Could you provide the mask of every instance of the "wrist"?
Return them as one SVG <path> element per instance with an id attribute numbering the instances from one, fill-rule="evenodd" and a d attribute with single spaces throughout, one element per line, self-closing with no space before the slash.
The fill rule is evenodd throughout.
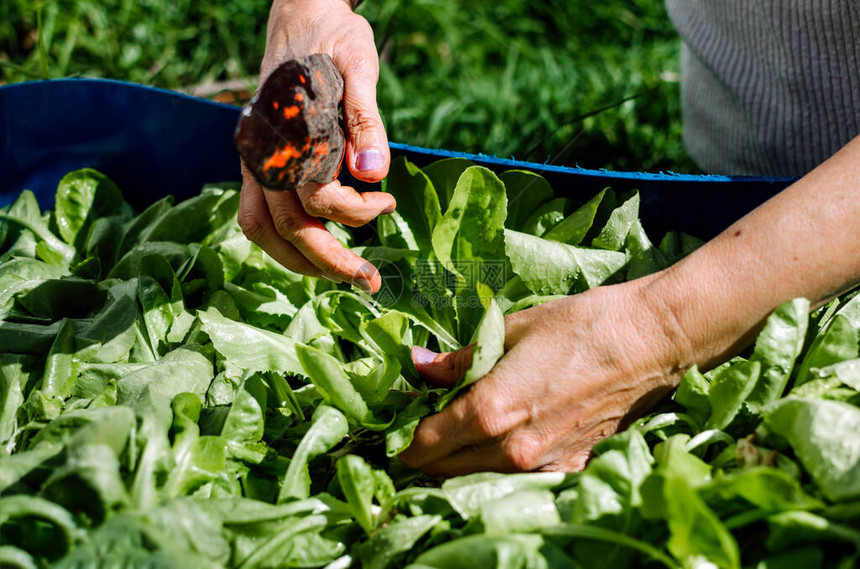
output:
<path id="1" fill-rule="evenodd" d="M 309 12 L 314 13 L 319 12 L 324 14 L 333 9 L 339 10 L 344 5 L 351 10 L 353 10 L 362 4 L 363 0 L 273 0 L 272 6 L 270 10 L 270 18 L 272 14 L 291 13 L 299 10 L 303 12 Z"/>
<path id="2" fill-rule="evenodd" d="M 574 331 L 570 336 L 574 339 L 574 349 L 588 352 L 586 359 L 599 362 L 599 373 L 623 395 L 623 408 L 629 411 L 631 417 L 639 415 L 677 386 L 686 369 L 679 366 L 685 352 L 686 338 L 671 313 L 667 314 L 655 302 L 651 287 L 658 275 L 651 275 L 625 283 L 598 287 L 568 298 L 571 306 L 586 306 L 585 314 L 574 313 L 574 318 L 569 321 Z"/>
<path id="3" fill-rule="evenodd" d="M 265 78 L 276 66 L 285 60 L 318 53 L 328 53 L 332 55 L 332 42 L 337 43 L 337 30 L 346 30 L 354 19 L 364 20 L 353 13 L 347 0 L 275 0 L 272 5 L 267 26 L 266 48 L 261 66 L 261 79 Z"/>
<path id="4" fill-rule="evenodd" d="M 720 269 L 720 264 L 700 249 L 695 257 L 656 274 L 639 288 L 640 302 L 647 306 L 649 315 L 665 345 L 667 367 L 676 374 L 682 374 L 694 365 L 705 371 L 725 361 L 739 352 L 753 340 L 761 323 L 773 307 L 760 305 L 749 293 L 754 286 L 739 279 L 732 279 L 729 272 Z"/>
<path id="5" fill-rule="evenodd" d="M 681 375 L 693 365 L 697 363 L 697 348 L 689 330 L 698 324 L 690 321 L 691 312 L 686 309 L 695 301 L 689 297 L 689 290 L 685 288 L 682 278 L 670 269 L 631 282 L 635 285 L 635 298 L 644 316 L 644 320 L 648 322 L 655 338 L 655 348 L 659 353 L 663 367 L 662 372 L 667 375 Z"/>
<path id="6" fill-rule="evenodd" d="M 605 346 L 609 349 L 603 357 L 615 370 L 615 374 L 621 381 L 632 380 L 636 385 L 633 390 L 651 390 L 675 386 L 686 369 L 681 366 L 688 351 L 686 335 L 667 303 L 655 296 L 653 283 L 661 275 L 657 273 L 621 284 L 597 287 L 580 294 L 568 297 L 572 307 L 583 303 L 589 310 L 584 317 L 576 312 L 569 324 L 579 331 L 583 328 L 583 321 L 596 323 L 585 334 L 593 337 L 594 345 Z"/>
<path id="7" fill-rule="evenodd" d="M 664 270 L 620 285 L 615 285 L 623 288 L 620 297 L 626 299 L 626 304 L 619 307 L 627 313 L 623 317 L 625 321 L 631 320 L 635 329 L 626 331 L 632 336 L 626 342 L 629 350 L 639 354 L 640 361 L 647 364 L 646 369 L 638 370 L 660 383 L 675 386 L 685 371 L 691 366 L 687 364 L 691 350 L 689 337 L 675 305 L 676 294 L 672 289 L 674 284 Z"/>

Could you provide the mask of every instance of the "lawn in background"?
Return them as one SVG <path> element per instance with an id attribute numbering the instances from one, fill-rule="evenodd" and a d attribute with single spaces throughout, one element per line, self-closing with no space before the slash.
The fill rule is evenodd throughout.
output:
<path id="1" fill-rule="evenodd" d="M 568 165 L 625 170 L 696 170 L 682 147 L 678 75 L 679 43 L 661 2 L 653 0 L 610 0 L 595 3 L 582 0 L 367 0 L 359 10 L 373 25 L 382 62 L 378 99 L 392 141 Z M 82 76 L 115 78 L 174 89 L 189 89 L 217 85 L 252 89 L 264 47 L 268 0 L 0 0 L 0 82 L 20 81 L 48 74 L 52 77 Z M 39 57 L 38 31 L 40 20 L 45 57 Z"/>

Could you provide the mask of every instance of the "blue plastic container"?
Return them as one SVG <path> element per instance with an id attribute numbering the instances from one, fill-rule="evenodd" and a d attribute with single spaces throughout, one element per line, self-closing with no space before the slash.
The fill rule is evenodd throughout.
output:
<path id="1" fill-rule="evenodd" d="M 51 207 L 57 182 L 70 170 L 86 167 L 97 168 L 115 180 L 133 206 L 141 208 L 169 193 L 181 199 L 197 194 L 205 182 L 239 181 L 239 161 L 231 139 L 241 109 L 159 89 L 110 80 L 67 79 L 22 83 L 0 87 L 0 208 L 13 200 L 24 188 L 34 191 L 43 207 Z M 400 144 L 391 144 L 392 156 L 403 155 L 420 165 L 445 157 L 465 157 L 497 171 L 514 168 L 531 170 L 546 177 L 559 194 L 585 199 L 608 185 L 618 191 L 639 189 L 642 197 L 641 216 L 646 229 L 657 239 L 668 229 L 682 230 L 708 239 L 792 182 L 788 179 L 612 172 L 555 166 L 440 150 L 431 150 Z M 343 181 L 355 184 L 344 168 Z M 367 184 L 358 184 L 359 189 L 370 189 Z"/>

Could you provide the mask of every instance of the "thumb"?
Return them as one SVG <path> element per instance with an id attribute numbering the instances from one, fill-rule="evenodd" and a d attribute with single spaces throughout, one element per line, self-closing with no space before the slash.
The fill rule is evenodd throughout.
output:
<path id="1" fill-rule="evenodd" d="M 349 170 L 357 179 L 368 182 L 378 182 L 387 175 L 390 162 L 390 154 L 387 137 L 377 105 L 376 88 L 379 73 L 377 54 L 373 51 L 361 56 L 351 57 L 342 69 L 344 82 L 343 107 L 347 140 L 346 159 Z"/>
<path id="2" fill-rule="evenodd" d="M 445 387 L 453 387 L 460 378 L 471 367 L 474 345 L 453 352 L 437 353 L 422 347 L 414 346 L 411 352 L 413 361 L 420 376 L 424 379 L 433 384 Z"/>

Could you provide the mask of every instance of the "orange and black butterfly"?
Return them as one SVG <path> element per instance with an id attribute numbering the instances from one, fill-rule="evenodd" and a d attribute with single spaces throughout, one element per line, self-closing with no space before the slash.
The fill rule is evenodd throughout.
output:
<path id="1" fill-rule="evenodd" d="M 329 56 L 323 53 L 284 62 L 269 76 L 242 114 L 235 135 L 235 143 L 240 155 L 257 180 L 267 189 L 290 190 L 309 182 L 328 183 L 336 178 L 340 170 L 345 148 L 345 139 L 339 123 L 338 105 L 343 93 L 343 81 Z"/>

